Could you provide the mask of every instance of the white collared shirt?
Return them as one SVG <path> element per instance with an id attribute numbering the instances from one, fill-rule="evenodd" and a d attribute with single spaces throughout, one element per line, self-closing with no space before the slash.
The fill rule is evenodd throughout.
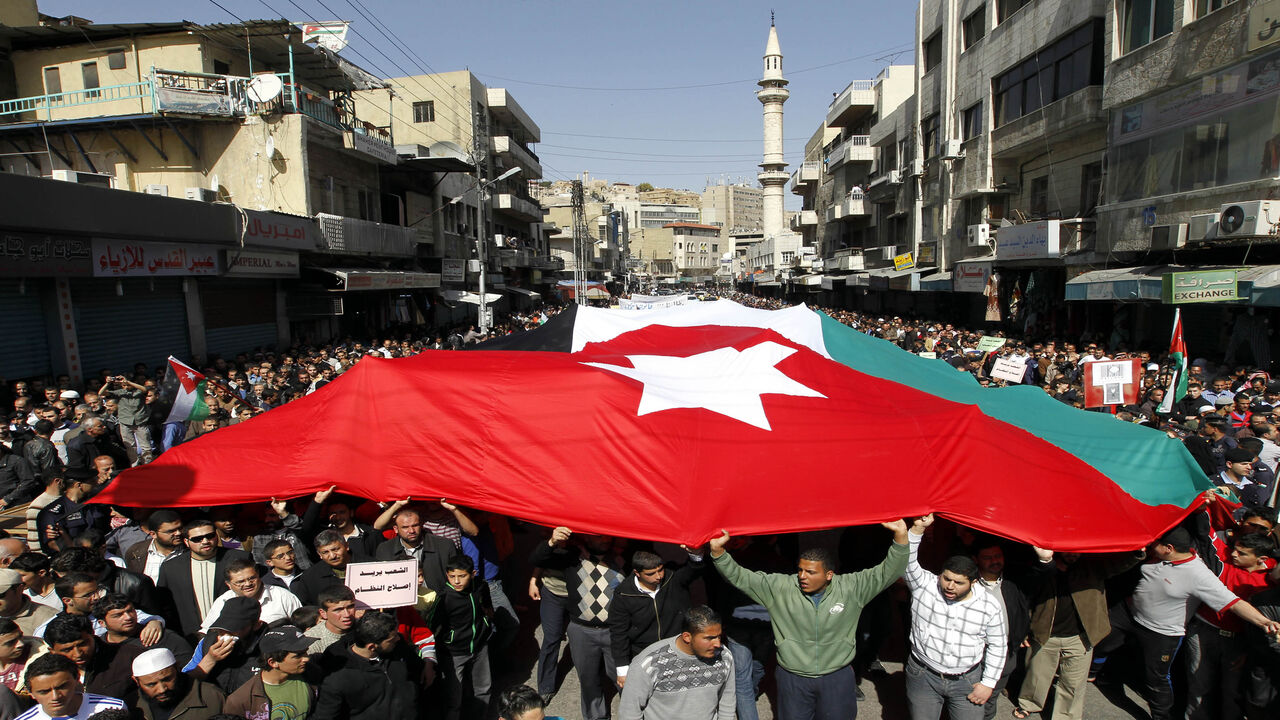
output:
<path id="1" fill-rule="evenodd" d="M 263 584 L 262 594 L 257 598 L 261 607 L 260 620 L 265 624 L 269 624 L 278 620 L 289 618 L 294 611 L 301 607 L 301 603 L 293 593 L 277 586 Z M 235 592 L 229 590 L 218 597 L 210 608 L 200 628 L 200 633 L 207 633 L 217 620 L 227 601 L 237 596 Z"/>

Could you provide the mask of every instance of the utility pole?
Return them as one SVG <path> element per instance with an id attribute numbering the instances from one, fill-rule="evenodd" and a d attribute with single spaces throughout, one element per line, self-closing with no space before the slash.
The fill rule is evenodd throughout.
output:
<path id="1" fill-rule="evenodd" d="M 585 217 L 583 182 L 579 179 L 572 180 L 571 199 L 574 243 L 574 277 L 575 303 L 579 305 L 586 305 L 586 272 L 583 266 L 585 251 L 589 238 Z"/>
<path id="2" fill-rule="evenodd" d="M 485 336 L 489 329 L 488 305 L 486 298 L 486 284 L 488 241 L 487 218 L 487 209 L 489 194 L 485 181 L 487 170 L 487 118 L 483 117 L 484 106 L 478 104 L 473 115 L 473 148 L 472 153 L 476 174 L 478 210 L 476 237 L 479 268 L 479 279 L 478 283 L 479 297 L 478 306 L 479 318 L 477 327 L 480 334 Z"/>

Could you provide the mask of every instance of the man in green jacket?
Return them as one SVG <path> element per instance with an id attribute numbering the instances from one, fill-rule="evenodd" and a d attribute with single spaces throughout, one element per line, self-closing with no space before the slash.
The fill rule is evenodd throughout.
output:
<path id="1" fill-rule="evenodd" d="M 908 556 L 908 525 L 903 519 L 881 524 L 895 535 L 885 560 L 875 567 L 852 574 L 836 575 L 836 561 L 826 549 L 812 549 L 801 552 L 796 575 L 753 572 L 739 566 L 725 550 L 730 537 L 727 531 L 710 542 L 713 563 L 725 579 L 768 610 L 777 647 L 779 720 L 845 720 L 856 716 L 856 678 L 851 666 L 856 648 L 856 628 L 863 607 L 904 573 Z"/>

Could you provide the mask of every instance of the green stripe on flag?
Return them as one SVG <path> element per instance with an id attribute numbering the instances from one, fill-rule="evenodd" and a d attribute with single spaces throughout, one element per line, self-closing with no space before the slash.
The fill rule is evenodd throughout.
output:
<path id="1" fill-rule="evenodd" d="M 1022 429 L 1089 464 L 1138 501 L 1151 505 L 1168 504 L 1186 508 L 1201 492 L 1213 486 L 1181 443 L 1158 431 L 1118 420 L 1110 414 L 1081 411 L 1051 398 L 1038 386 L 1017 386 L 997 389 L 982 387 L 973 376 L 936 360 L 924 359 L 904 351 L 885 340 L 873 338 L 820 313 L 825 346 L 832 359 L 865 374 L 902 384 L 950 401 L 976 406 L 987 416 Z M 1000 467 L 992 467 L 993 475 L 1000 472 Z M 1036 478 L 1023 479 L 1033 483 Z"/>

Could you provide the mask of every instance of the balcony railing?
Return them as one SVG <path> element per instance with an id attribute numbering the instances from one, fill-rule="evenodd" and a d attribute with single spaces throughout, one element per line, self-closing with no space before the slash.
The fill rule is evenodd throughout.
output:
<path id="1" fill-rule="evenodd" d="M 856 135 L 849 137 L 832 147 L 828 155 L 828 168 L 832 169 L 847 162 L 873 162 L 875 158 L 876 148 L 870 144 L 870 135 Z"/>
<path id="2" fill-rule="evenodd" d="M 348 130 L 390 141 L 388 130 L 360 121 L 356 116 L 350 98 L 331 99 L 324 94 L 297 83 L 291 73 L 275 73 L 283 88 L 280 95 L 263 103 L 251 99 L 247 90 L 252 78 L 246 77 L 167 70 L 152 68 L 147 76 L 139 82 L 0 101 L 0 122 L 15 122 L 32 119 L 50 121 L 91 116 L 89 112 L 73 110 L 84 106 L 105 105 L 98 114 L 104 116 L 144 113 L 230 117 L 241 117 L 273 111 L 304 114 L 339 130 Z M 109 104 L 136 100 L 112 108 Z M 35 116 L 24 119 L 24 113 Z"/>

